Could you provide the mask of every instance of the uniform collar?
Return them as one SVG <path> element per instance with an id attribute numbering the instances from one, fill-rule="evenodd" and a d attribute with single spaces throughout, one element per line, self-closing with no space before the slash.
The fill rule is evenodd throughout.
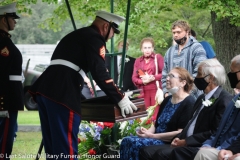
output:
<path id="1" fill-rule="evenodd" d="M 154 55 L 156 54 L 152 53 L 149 57 L 149 58 L 154 59 L 155 56 Z M 144 59 L 144 55 L 140 57 L 140 61 L 143 61 Z"/>
<path id="2" fill-rule="evenodd" d="M 90 27 L 91 27 L 95 30 L 100 34 L 101 34 L 101 33 L 98 27 L 97 26 L 92 24 Z"/>
<path id="3" fill-rule="evenodd" d="M 11 35 L 7 32 L 1 29 L 0 30 L 0 35 L 3 37 L 7 37 L 11 38 Z"/>

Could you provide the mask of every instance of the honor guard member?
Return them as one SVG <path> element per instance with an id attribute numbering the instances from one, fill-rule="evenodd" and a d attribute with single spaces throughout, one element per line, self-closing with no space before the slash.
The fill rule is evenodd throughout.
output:
<path id="1" fill-rule="evenodd" d="M 22 71 L 22 56 L 20 52 L 11 40 L 11 35 L 7 32 L 14 30 L 16 23 L 15 19 L 21 18 L 16 15 L 16 2 L 5 6 L 0 6 L 0 77 L 1 75 L 0 82 L 0 153 L 5 157 L 0 157 L 1 160 L 9 159 L 9 155 L 11 154 L 14 140 L 15 128 L 17 124 L 17 120 L 18 110 L 24 110 L 23 99 L 22 76 L 21 77 Z"/>
<path id="2" fill-rule="evenodd" d="M 125 114 L 130 114 L 138 108 L 129 100 L 128 96 L 118 89 L 110 76 L 108 71 L 105 66 L 106 41 L 114 36 L 114 33 L 119 34 L 118 26 L 125 18 L 119 16 L 114 14 L 103 11 L 97 11 L 95 20 L 93 22 L 90 26 L 73 31 L 61 39 L 56 48 L 52 56 L 50 65 L 37 80 L 33 85 L 29 92 L 33 95 L 34 100 L 38 103 L 40 116 L 43 140 L 45 151 L 48 155 L 61 155 L 58 159 L 62 159 L 66 160 L 71 158 L 62 155 L 72 155 L 73 159 L 77 160 L 78 150 L 78 143 L 77 136 L 81 119 L 81 108 L 80 91 L 82 88 L 84 80 L 79 73 L 80 69 L 86 73 L 90 71 L 94 80 L 105 93 L 109 97 L 119 106 L 123 117 L 125 117 Z"/>

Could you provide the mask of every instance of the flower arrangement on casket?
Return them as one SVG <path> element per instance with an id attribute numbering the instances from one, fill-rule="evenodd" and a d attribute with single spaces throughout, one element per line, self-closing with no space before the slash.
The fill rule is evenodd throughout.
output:
<path id="1" fill-rule="evenodd" d="M 122 122 L 115 123 L 103 122 L 94 122 L 82 121 L 79 128 L 79 142 L 78 146 L 79 160 L 94 159 L 100 159 L 105 156 L 102 156 L 107 153 L 107 149 L 109 148 L 113 149 L 118 150 L 121 143 L 122 139 L 123 138 L 127 136 L 136 135 L 136 130 L 137 130 L 141 127 L 149 128 L 153 123 L 151 118 L 153 114 L 154 110 L 156 106 L 152 106 L 147 109 L 148 113 L 148 117 L 139 118 Z"/>

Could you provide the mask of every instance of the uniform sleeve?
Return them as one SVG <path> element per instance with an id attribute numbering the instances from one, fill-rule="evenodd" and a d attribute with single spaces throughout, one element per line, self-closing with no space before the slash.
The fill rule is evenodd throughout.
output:
<path id="1" fill-rule="evenodd" d="M 193 67 L 193 71 L 192 75 L 194 79 L 195 78 L 197 74 L 197 69 L 198 71 L 197 65 L 201 62 L 207 59 L 205 50 L 204 49 L 200 43 L 194 43 L 193 46 L 194 44 L 193 49 L 193 53 L 192 51 L 194 58 L 193 56 L 193 61 L 192 63 Z"/>
<path id="2" fill-rule="evenodd" d="M 117 104 L 123 97 L 124 96 L 123 94 L 118 88 L 111 77 L 110 76 L 108 71 L 105 65 L 105 57 L 106 51 L 104 39 L 99 36 L 100 37 L 96 36 L 88 39 L 88 43 L 85 44 L 88 45 L 84 48 L 87 48 L 86 53 L 87 68 L 88 68 L 91 73 L 93 78 L 99 86 L 106 94 L 108 96 L 113 100 L 113 102 Z"/>

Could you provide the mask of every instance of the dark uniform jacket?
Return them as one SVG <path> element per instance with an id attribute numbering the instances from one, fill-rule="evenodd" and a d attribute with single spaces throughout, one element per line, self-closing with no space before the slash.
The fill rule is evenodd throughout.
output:
<path id="1" fill-rule="evenodd" d="M 97 27 L 93 26 L 82 28 L 72 32 L 67 35 L 60 41 L 55 50 L 52 56 L 51 60 L 59 59 L 66 60 L 80 67 L 86 73 L 90 71 L 93 78 L 102 90 L 110 97 L 113 102 L 117 104 L 123 97 L 122 93 L 116 86 L 109 74 L 105 66 L 105 61 L 106 45 L 104 37 L 100 33 Z M 30 89 L 30 93 L 32 93 L 34 98 L 36 94 L 40 94 L 52 100 L 65 106 L 79 114 L 81 114 L 80 103 L 81 103 L 80 96 L 80 92 L 82 88 L 83 84 L 83 79 L 80 74 L 76 71 L 66 66 L 62 65 L 50 65 L 37 80 Z"/>
<path id="2" fill-rule="evenodd" d="M 233 97 L 232 95 L 231 95 L 220 86 L 219 86 L 210 99 L 213 98 L 215 99 L 214 103 L 210 106 L 208 107 L 204 107 L 200 112 L 197 118 L 193 133 L 194 134 L 188 137 L 187 136 L 187 132 L 189 128 L 189 124 L 187 125 L 177 137 L 181 139 L 185 139 L 187 144 L 187 146 L 195 147 L 200 147 L 204 141 L 208 139 L 214 133 L 215 133 L 218 127 L 224 112 Z M 202 102 L 204 98 L 204 94 L 203 94 L 201 95 L 200 95 L 195 104 L 193 110 L 192 114 L 193 116 L 195 111 L 202 107 Z"/>
<path id="3" fill-rule="evenodd" d="M 123 80 L 122 78 L 123 84 L 122 82 L 123 86 L 123 88 L 122 86 L 123 91 L 132 90 L 134 90 L 138 88 L 133 84 L 132 79 L 133 70 L 134 66 L 135 58 L 131 57 L 127 55 L 126 54 L 126 58 L 130 59 L 129 60 L 128 62 L 125 62 L 124 70 L 123 75 Z M 118 76 L 121 76 L 119 75 L 118 75 L 117 56 L 114 56 L 114 76 L 113 78 L 115 83 L 119 82 L 118 81 Z M 108 69 L 111 74 L 111 58 L 108 56 L 106 56 L 106 66 Z"/>
<path id="4" fill-rule="evenodd" d="M 0 30 L 0 76 L 1 74 L 0 83 L 0 111 L 5 110 L 13 111 L 22 110 L 24 109 L 23 98 L 23 92 L 22 81 L 10 81 L 9 77 L 10 75 L 21 76 L 22 74 L 22 56 L 20 52 L 17 47 L 13 44 L 12 40 L 10 39 L 11 35 L 6 32 L 2 30 Z"/>

